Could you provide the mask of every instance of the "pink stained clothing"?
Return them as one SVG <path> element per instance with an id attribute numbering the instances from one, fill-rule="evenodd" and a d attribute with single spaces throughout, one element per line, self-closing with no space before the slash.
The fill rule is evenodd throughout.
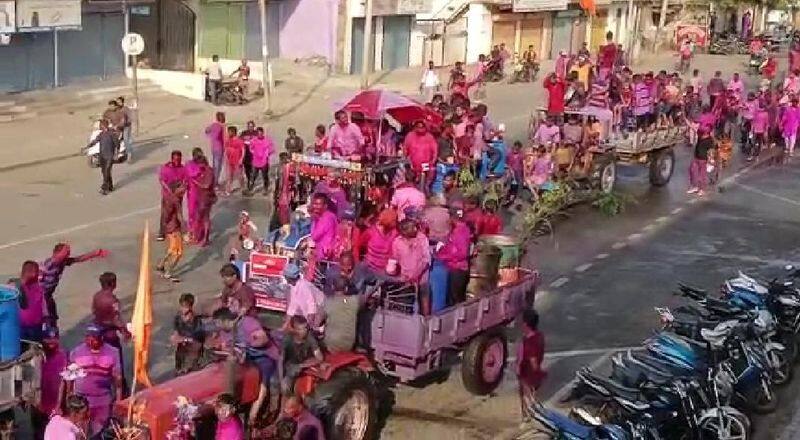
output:
<path id="1" fill-rule="evenodd" d="M 538 157 L 534 163 L 533 174 L 530 179 L 533 184 L 538 186 L 542 185 L 550 179 L 552 175 L 553 169 L 553 163 L 550 157 Z"/>
<path id="2" fill-rule="evenodd" d="M 702 77 L 700 76 L 695 76 L 697 77 L 692 77 L 690 80 L 690 84 L 693 88 L 693 91 L 698 94 L 702 96 L 702 91 L 704 87 L 704 82 Z"/>
<path id="3" fill-rule="evenodd" d="M 559 79 L 565 79 L 569 60 L 569 58 L 565 56 L 559 56 L 556 61 L 555 66 L 555 72 Z"/>
<path id="4" fill-rule="evenodd" d="M 436 258 L 444 262 L 447 268 L 451 270 L 459 270 L 466 271 L 470 267 L 468 262 L 471 242 L 471 232 L 468 226 L 463 221 L 458 221 L 452 228 L 444 245 L 436 255 Z"/>
<path id="5" fill-rule="evenodd" d="M 716 123 L 717 119 L 713 112 L 706 112 L 708 113 L 703 113 L 699 116 L 697 121 L 699 126 L 704 128 L 709 129 L 713 128 Z"/>
<path id="6" fill-rule="evenodd" d="M 244 430 L 242 422 L 235 414 L 222 421 L 217 423 L 215 435 L 215 440 L 244 440 Z"/>
<path id="7" fill-rule="evenodd" d="M 424 193 L 417 188 L 410 184 L 405 184 L 397 188 L 392 196 L 390 204 L 397 208 L 398 220 L 403 220 L 406 215 L 405 213 L 406 209 L 411 208 L 420 211 L 426 206 L 426 197 Z"/>
<path id="8" fill-rule="evenodd" d="M 39 406 L 39 410 L 44 414 L 49 415 L 55 410 L 58 403 L 58 396 L 62 381 L 60 374 L 65 369 L 68 364 L 67 359 L 67 355 L 60 347 L 57 351 L 46 356 L 41 367 L 41 396 Z"/>
<path id="9" fill-rule="evenodd" d="M 175 182 L 186 184 L 188 178 L 186 169 L 183 165 L 175 166 L 170 162 L 168 162 L 159 168 L 159 181 L 161 185 L 161 189 L 162 197 L 166 196 L 170 196 L 169 190 L 169 186 Z"/>
<path id="10" fill-rule="evenodd" d="M 205 129 L 205 133 L 209 140 L 210 145 L 212 152 L 216 152 L 218 153 L 224 151 L 225 128 L 224 124 L 214 121 Z"/>
<path id="11" fill-rule="evenodd" d="M 332 253 L 335 249 L 336 233 L 338 229 L 338 222 L 335 214 L 327 210 L 317 218 L 312 221 L 311 234 L 311 238 L 315 244 L 315 254 L 317 258 L 323 260 L 332 258 Z"/>
<path id="12" fill-rule="evenodd" d="M 754 118 L 756 112 L 759 104 L 757 99 L 745 101 L 743 105 L 745 107 L 741 110 L 741 114 L 744 119 L 750 121 Z"/>
<path id="13" fill-rule="evenodd" d="M 41 327 L 44 321 L 46 307 L 44 299 L 44 292 L 38 280 L 31 283 L 22 285 L 23 290 L 27 300 L 27 307 L 19 311 L 20 326 L 24 327 Z"/>
<path id="14" fill-rule="evenodd" d="M 382 131 L 380 139 L 378 143 L 376 152 L 377 156 L 382 157 L 395 157 L 397 154 L 397 146 L 396 137 L 397 133 L 393 128 L 389 128 Z"/>
<path id="15" fill-rule="evenodd" d="M 392 258 L 398 262 L 400 267 L 400 275 L 401 279 L 414 283 L 427 282 L 429 269 L 431 262 L 431 257 L 429 241 L 427 237 L 423 234 L 418 232 L 416 237 L 410 239 L 401 235 L 396 237 L 392 244 Z"/>
<path id="16" fill-rule="evenodd" d="M 534 136 L 534 141 L 540 144 L 557 143 L 561 140 L 560 129 L 557 125 L 553 125 L 549 127 L 545 124 L 541 124 L 538 128 Z"/>
<path id="17" fill-rule="evenodd" d="M 344 126 L 337 123 L 332 126 L 328 134 L 328 144 L 327 151 L 329 151 L 335 156 L 349 156 L 357 154 L 362 154 L 365 142 L 361 129 L 355 124 L 351 122 Z"/>
<path id="18" fill-rule="evenodd" d="M 745 100 L 746 96 L 744 92 L 745 88 L 744 84 L 741 79 L 738 81 L 731 79 L 727 85 L 727 89 L 734 92 L 740 96 L 741 100 Z"/>
<path id="19" fill-rule="evenodd" d="M 74 386 L 74 392 L 87 398 L 90 408 L 110 407 L 113 399 L 114 380 L 121 375 L 122 368 L 118 350 L 107 344 L 103 344 L 98 352 L 94 352 L 84 342 L 70 352 L 70 362 L 76 364 L 86 372 L 86 376 L 75 381 Z"/>
<path id="20" fill-rule="evenodd" d="M 199 164 L 193 160 L 191 160 L 186 163 L 185 167 L 188 185 L 187 186 L 186 198 L 187 202 L 187 218 L 190 231 L 194 231 L 196 227 L 197 219 L 198 202 L 199 202 L 197 185 L 193 182 L 200 175 L 201 169 Z"/>
<path id="21" fill-rule="evenodd" d="M 311 282 L 302 276 L 290 289 L 286 313 L 287 316 L 299 315 L 307 318 L 313 315 L 318 315 L 323 306 L 324 300 L 324 294 Z"/>
<path id="22" fill-rule="evenodd" d="M 797 131 L 800 126 L 800 108 L 791 106 L 787 106 L 789 107 L 784 108 L 781 118 L 780 125 L 783 136 L 789 136 L 796 135 Z"/>
<path id="23" fill-rule="evenodd" d="M 418 172 L 422 171 L 425 162 L 432 169 L 436 162 L 438 146 L 434 137 L 429 133 L 425 133 L 420 135 L 412 131 L 406 135 L 404 143 L 404 150 L 411 163 L 412 169 Z"/>
<path id="24" fill-rule="evenodd" d="M 392 253 L 392 245 L 397 235 L 397 231 L 393 229 L 387 232 L 383 232 L 377 225 L 372 225 L 367 229 L 362 240 L 366 243 L 366 252 L 364 260 L 368 267 L 375 272 L 382 273 L 384 272 L 389 259 Z"/>
<path id="25" fill-rule="evenodd" d="M 759 109 L 755 114 L 751 127 L 753 133 L 757 134 L 761 134 L 766 133 L 767 129 L 769 125 L 769 113 L 764 109 Z"/>
<path id="26" fill-rule="evenodd" d="M 263 138 L 258 137 L 251 139 L 249 148 L 252 155 L 252 166 L 256 168 L 262 168 L 268 166 L 270 157 L 275 151 L 274 142 L 268 135 Z"/>
<path id="27" fill-rule="evenodd" d="M 85 433 L 78 427 L 68 419 L 60 415 L 56 415 L 51 418 L 46 427 L 44 434 L 44 440 L 81 440 L 86 438 Z"/>

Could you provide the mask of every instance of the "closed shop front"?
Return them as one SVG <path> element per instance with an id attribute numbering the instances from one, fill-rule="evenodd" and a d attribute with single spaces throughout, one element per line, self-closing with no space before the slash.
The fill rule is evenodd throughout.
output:
<path id="1" fill-rule="evenodd" d="M 542 39 L 544 22 L 544 18 L 529 18 L 521 20 L 520 37 L 520 44 L 516 51 L 520 53 L 520 55 L 532 45 L 539 58 L 546 58 L 546 54 L 542 54 Z"/>
<path id="2" fill-rule="evenodd" d="M 516 20 L 501 19 L 493 22 L 492 35 L 492 47 L 504 43 L 508 50 L 512 51 L 515 45 L 516 37 Z"/>
<path id="3" fill-rule="evenodd" d="M 556 58 L 560 52 L 571 53 L 571 38 L 573 17 L 565 16 L 558 14 L 553 20 L 552 43 L 552 57 Z"/>
<path id="4" fill-rule="evenodd" d="M 245 9 L 246 5 L 241 3 L 202 3 L 201 24 L 200 56 L 207 58 L 217 55 L 223 59 L 241 59 L 245 52 Z"/>
<path id="5" fill-rule="evenodd" d="M 409 52 L 411 33 L 412 16 L 396 15 L 396 16 L 383 16 L 383 25 L 381 67 L 384 70 L 389 70 L 407 67 L 409 66 Z"/>
<path id="6" fill-rule="evenodd" d="M 247 4 L 246 9 L 246 28 L 245 57 L 251 60 L 261 60 L 262 56 L 261 52 L 262 47 L 259 6 L 257 2 L 252 2 Z M 278 1 L 271 1 L 267 3 L 267 37 L 268 51 L 270 58 L 278 58 L 280 55 L 280 39 L 281 19 L 280 10 L 282 2 Z"/>
<path id="7" fill-rule="evenodd" d="M 608 9 L 598 9 L 596 15 L 592 18 L 591 37 L 589 47 L 590 52 L 594 54 L 598 52 L 600 46 L 605 44 L 605 37 L 607 32 L 608 18 Z"/>
<path id="8" fill-rule="evenodd" d="M 351 47 L 351 52 L 350 73 L 353 74 L 360 73 L 362 69 L 363 57 L 364 34 L 365 20 L 363 17 L 357 17 L 353 19 Z M 374 61 L 376 26 L 372 26 L 372 31 L 371 35 L 372 43 L 369 45 L 372 52 L 370 59 Z"/>
<path id="9" fill-rule="evenodd" d="M 95 79 L 100 80 L 123 74 L 123 56 L 120 45 L 123 34 L 123 19 L 121 13 L 83 13 L 81 20 L 82 30 L 58 31 L 58 61 L 59 85 L 66 85 L 77 80 Z M 54 83 L 54 65 L 55 61 L 54 46 L 54 34 L 50 32 L 14 33 L 9 46 L 0 46 L 0 91 L 20 91 L 52 87 Z"/>
<path id="10" fill-rule="evenodd" d="M 443 45 L 444 49 L 443 63 L 446 65 L 452 65 L 458 62 L 465 62 L 467 53 L 467 22 L 466 17 L 462 15 L 461 17 L 449 23 L 445 24 Z"/>
<path id="11" fill-rule="evenodd" d="M 131 8 L 131 31 L 141 34 L 145 41 L 145 52 L 138 58 L 145 60 L 152 68 L 187 71 L 194 71 L 195 32 L 196 26 L 194 13 L 182 0 L 158 0 L 154 4 L 138 6 Z"/>

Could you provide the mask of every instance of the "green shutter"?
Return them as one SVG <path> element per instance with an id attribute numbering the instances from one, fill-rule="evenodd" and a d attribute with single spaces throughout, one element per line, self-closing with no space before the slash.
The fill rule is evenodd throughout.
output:
<path id="1" fill-rule="evenodd" d="M 230 4 L 228 8 L 227 27 L 228 31 L 227 40 L 227 59 L 242 59 L 244 52 L 245 28 L 245 5 L 241 4 Z"/>
<path id="2" fill-rule="evenodd" d="M 201 57 L 210 57 L 213 55 L 218 55 L 222 58 L 227 58 L 228 41 L 228 6 L 225 4 L 204 4 L 202 10 L 202 37 L 200 51 Z"/>

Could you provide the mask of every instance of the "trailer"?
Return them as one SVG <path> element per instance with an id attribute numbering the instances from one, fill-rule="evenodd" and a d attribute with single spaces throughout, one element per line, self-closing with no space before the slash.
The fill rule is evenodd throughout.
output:
<path id="1" fill-rule="evenodd" d="M 0 430 L 4 429 L 4 425 L 15 418 L 15 407 L 27 411 L 39 405 L 41 396 L 41 369 L 44 358 L 44 354 L 40 346 L 34 343 L 23 342 L 23 351 L 20 356 L 10 361 L 0 362 Z"/>

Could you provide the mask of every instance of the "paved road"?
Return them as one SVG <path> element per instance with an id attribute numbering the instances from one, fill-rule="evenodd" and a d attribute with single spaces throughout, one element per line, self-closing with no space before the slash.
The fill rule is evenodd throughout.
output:
<path id="1" fill-rule="evenodd" d="M 670 185 L 657 189 L 650 188 L 643 168 L 622 169 L 618 187 L 636 200 L 621 217 L 606 218 L 588 206 L 572 209 L 570 218 L 557 224 L 555 235 L 543 238 L 529 249 L 529 262 L 545 275 L 537 306 L 542 311 L 544 328 L 549 336 L 551 374 L 542 396 L 551 396 L 568 381 L 575 367 L 601 360 L 609 349 L 638 343 L 655 324 L 652 306 L 670 300 L 669 289 L 675 278 L 713 286 L 734 267 L 764 269 L 795 259 L 791 245 L 797 234 L 792 221 L 800 202 L 792 184 L 799 171 L 792 168 L 758 171 L 729 186 L 729 190 L 704 202 L 693 203 L 685 196 L 688 149 L 679 149 L 677 170 Z M 118 272 L 124 317 L 131 311 L 138 267 L 139 234 L 145 221 L 157 222 L 156 166 L 166 160 L 170 149 L 205 145 L 199 129 L 211 113 L 212 107 L 175 98 L 162 98 L 151 106 L 150 127 L 135 164 L 118 167 L 117 191 L 107 198 L 97 195 L 98 175 L 79 158 L 51 160 L 0 171 L 0 201 L 6 208 L 0 232 L 0 275 L 15 275 L 24 259 L 43 259 L 57 240 L 70 240 L 77 251 L 103 246 L 112 252 L 107 259 L 69 268 L 58 291 L 65 345 L 70 346 L 78 341 L 88 319 L 90 296 L 97 290 L 96 275 L 109 269 Z M 513 380 L 505 381 L 494 397 L 476 399 L 463 391 L 456 371 L 448 380 L 422 389 L 398 388 L 396 408 L 384 431 L 384 438 L 401 438 L 412 433 L 421 438 L 462 439 L 494 439 L 512 432 L 518 425 L 519 416 Z M 166 343 L 178 296 L 185 291 L 206 299 L 220 290 L 217 270 L 224 261 L 222 250 L 238 210 L 248 209 L 260 227 L 265 225 L 268 205 L 264 198 L 243 199 L 235 197 L 221 201 L 213 219 L 216 234 L 211 249 L 189 249 L 181 267 L 185 281 L 177 286 L 157 279 L 152 375 L 158 381 L 171 377 L 171 353 Z M 0 127 L 0 137 L 12 140 L 19 153 L 0 152 L 11 164 L 44 158 L 43 147 L 55 156 L 71 152 L 86 139 L 79 122 L 85 120 L 85 114 Z M 492 85 L 488 99 L 494 121 L 507 123 L 512 138 L 522 138 L 532 108 L 542 103 L 542 90 L 537 84 Z M 287 95 L 295 109 L 270 126 L 278 136 L 288 124 L 305 130 L 329 117 L 331 96 L 343 91 L 339 85 L 315 89 L 310 95 Z M 697 64 L 706 72 L 719 68 L 729 73 L 742 67 L 745 58 L 701 57 Z M 410 75 L 391 84 L 393 88 L 412 89 L 418 76 Z M 237 122 L 251 117 L 254 107 L 233 110 Z M 654 68 L 670 65 L 669 57 L 647 63 Z M 740 172 L 738 163 L 728 171 L 728 176 Z M 154 245 L 155 261 L 163 246 Z M 29 157 L 26 149 L 38 152 Z"/>

